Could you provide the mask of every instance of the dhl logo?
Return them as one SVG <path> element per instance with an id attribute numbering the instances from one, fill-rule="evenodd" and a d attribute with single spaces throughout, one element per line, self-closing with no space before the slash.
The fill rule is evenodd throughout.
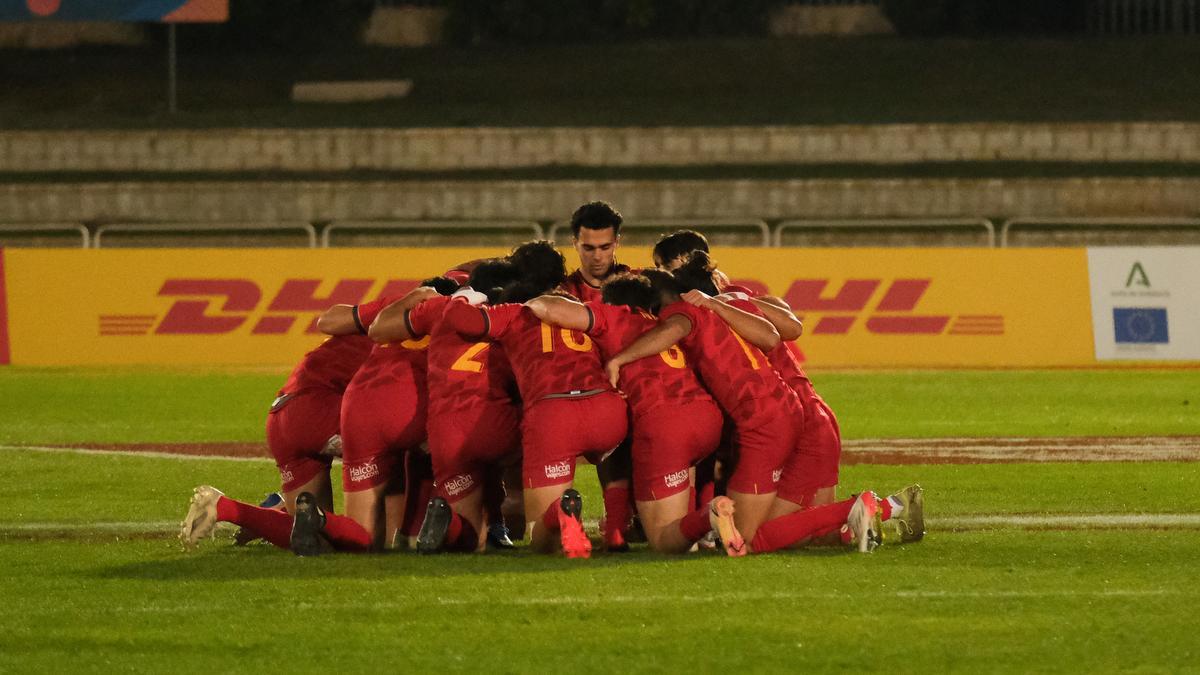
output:
<path id="1" fill-rule="evenodd" d="M 866 331 L 873 334 L 924 335 L 1001 335 L 1005 332 L 1003 315 L 962 314 L 958 315 L 916 314 L 917 306 L 933 282 L 928 278 L 901 278 L 890 281 L 879 300 L 869 309 L 872 299 L 884 284 L 884 279 L 848 279 L 835 291 L 829 291 L 830 279 L 803 279 L 794 281 L 784 297 L 798 315 L 813 313 L 822 315 L 809 330 L 815 335 L 832 335 L 847 334 L 865 311 L 869 312 L 864 321 Z"/>
<path id="2" fill-rule="evenodd" d="M 361 304 L 377 281 L 372 279 L 340 279 L 327 294 L 319 294 L 322 279 L 287 279 L 261 310 L 264 294 L 259 284 L 249 279 L 167 279 L 156 293 L 161 298 L 175 298 L 160 320 L 156 314 L 112 314 L 99 316 L 99 333 L 103 336 L 145 335 L 151 333 L 162 335 L 214 335 L 231 333 L 249 325 L 252 335 L 279 335 L 289 333 L 302 317 L 306 322 L 304 332 L 317 334 L 316 317 L 334 304 Z M 403 294 L 417 285 L 420 279 L 390 279 L 375 297 Z"/>
<path id="3" fill-rule="evenodd" d="M 371 279 L 339 279 L 327 294 L 319 293 L 322 279 L 287 279 L 261 310 L 264 294 L 259 283 L 246 279 L 166 279 L 156 295 L 174 300 L 160 320 L 156 314 L 112 314 L 99 316 L 99 333 L 104 336 L 143 335 L 211 335 L 231 333 L 249 325 L 251 335 L 280 335 L 290 333 L 303 317 L 306 333 L 316 333 L 316 317 L 333 304 L 361 304 L 377 282 Z M 847 279 L 831 290 L 831 279 L 796 279 L 783 296 L 799 316 L 819 315 L 806 329 L 811 335 L 846 335 L 861 321 L 867 333 L 886 335 L 1003 335 L 1005 317 L 995 314 L 918 314 L 917 307 L 933 282 L 928 278 L 900 278 L 891 280 L 875 279 Z M 403 294 L 420 283 L 418 279 L 388 279 L 375 297 Z M 750 278 L 734 281 L 759 293 L 768 293 L 766 285 Z"/>

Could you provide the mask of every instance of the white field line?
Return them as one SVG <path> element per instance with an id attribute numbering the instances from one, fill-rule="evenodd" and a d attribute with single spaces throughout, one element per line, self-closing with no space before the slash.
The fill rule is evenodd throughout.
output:
<path id="1" fill-rule="evenodd" d="M 99 449 L 60 447 L 28 446 L 0 445 L 0 451 L 29 451 L 51 453 L 120 456 L 157 458 L 190 461 L 205 461 L 210 460 L 248 462 L 274 462 L 271 457 L 240 457 L 224 455 L 200 455 L 150 451 L 109 450 Z"/>
<path id="2" fill-rule="evenodd" d="M 948 531 L 960 528 L 978 529 L 997 528 L 1035 529 L 1046 528 L 1079 529 L 1136 529 L 1168 527 L 1200 528 L 1200 513 L 1146 514 L 1116 513 L 1112 514 L 987 514 L 927 519 L 926 524 L 930 532 Z M 102 521 L 90 523 L 44 521 L 0 523 L 0 533 L 69 532 L 176 532 L 179 527 L 179 521 Z M 584 523 L 595 528 L 597 522 Z"/>

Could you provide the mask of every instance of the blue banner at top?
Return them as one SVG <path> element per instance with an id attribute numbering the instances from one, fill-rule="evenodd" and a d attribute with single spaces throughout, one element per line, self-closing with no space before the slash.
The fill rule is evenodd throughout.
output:
<path id="1" fill-rule="evenodd" d="M 0 0 L 0 21 L 95 21 L 128 22 L 223 22 L 228 20 L 228 0 Z"/>

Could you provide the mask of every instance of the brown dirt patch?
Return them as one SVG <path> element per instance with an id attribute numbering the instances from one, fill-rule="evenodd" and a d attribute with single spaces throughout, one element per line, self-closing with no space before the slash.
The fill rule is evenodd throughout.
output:
<path id="1" fill-rule="evenodd" d="M 107 444 L 74 444 L 60 446 L 79 449 L 104 450 L 127 452 L 164 453 L 199 456 L 248 458 L 271 457 L 265 444 L 244 442 L 221 442 L 219 443 L 167 443 Z"/>
<path id="2" fill-rule="evenodd" d="M 986 463 L 1156 461 L 1189 462 L 1200 461 L 1200 436 L 1167 436 L 1163 437 L 1069 437 L 1047 438 L 953 438 L 931 439 L 866 439 L 843 442 L 842 464 L 977 464 Z"/>

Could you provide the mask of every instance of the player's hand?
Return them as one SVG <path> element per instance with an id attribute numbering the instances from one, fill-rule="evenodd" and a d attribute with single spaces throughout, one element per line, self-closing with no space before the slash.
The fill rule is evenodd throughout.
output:
<path id="1" fill-rule="evenodd" d="M 611 360 L 605 364 L 605 371 L 613 388 L 619 391 L 618 385 L 620 373 L 621 363 L 615 360 Z"/>
<path id="2" fill-rule="evenodd" d="M 686 302 L 697 307 L 710 308 L 716 301 L 713 297 L 708 295 L 702 291 L 696 289 L 685 292 L 681 298 Z"/>

